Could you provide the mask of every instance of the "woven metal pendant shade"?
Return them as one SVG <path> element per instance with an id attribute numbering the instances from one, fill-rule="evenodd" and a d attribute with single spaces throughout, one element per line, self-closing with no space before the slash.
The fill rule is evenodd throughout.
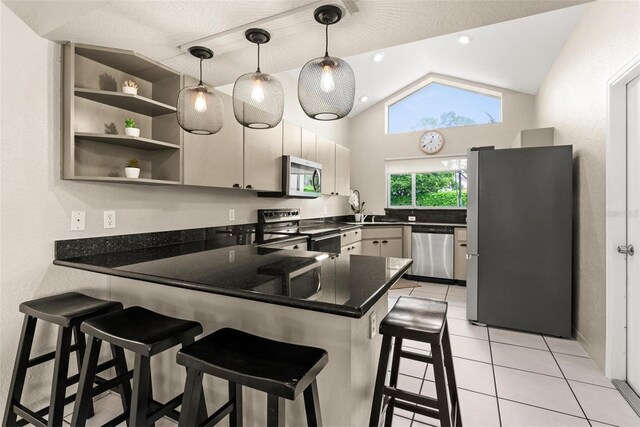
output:
<path id="1" fill-rule="evenodd" d="M 209 135 L 214 134 L 220 131 L 223 125 L 224 108 L 222 99 L 215 90 L 211 91 L 202 84 L 202 60 L 213 58 L 213 52 L 207 48 L 196 46 L 188 49 L 192 55 L 200 59 L 200 80 L 198 86 L 189 86 L 182 89 L 179 93 L 177 101 L 176 110 L 177 119 L 181 128 L 188 132 L 199 135 Z"/>
<path id="2" fill-rule="evenodd" d="M 265 30 L 257 28 L 251 28 L 244 33 L 247 40 L 257 45 L 257 60 L 258 64 L 256 72 L 244 74 L 236 80 L 233 90 L 233 107 L 236 120 L 245 127 L 256 129 L 265 129 L 272 128 L 278 125 L 282 119 L 284 110 L 284 93 L 282 85 L 279 80 L 272 76 L 261 72 L 260 67 L 260 45 L 270 42 L 271 34 Z"/>
<path id="3" fill-rule="evenodd" d="M 298 99 L 303 110 L 311 118 L 319 120 L 335 120 L 347 116 L 353 108 L 355 97 L 355 77 L 352 69 L 347 62 L 339 58 L 327 56 L 313 59 L 306 63 L 300 73 L 298 81 Z"/>

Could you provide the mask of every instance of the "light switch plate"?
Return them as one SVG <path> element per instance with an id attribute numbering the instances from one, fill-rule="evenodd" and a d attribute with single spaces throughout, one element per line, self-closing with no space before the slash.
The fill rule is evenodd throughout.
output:
<path id="1" fill-rule="evenodd" d="M 84 231 L 85 229 L 85 221 L 86 215 L 85 211 L 72 211 L 71 214 L 71 225 L 70 227 L 71 231 Z"/>
<path id="2" fill-rule="evenodd" d="M 115 211 L 105 211 L 103 212 L 104 220 L 104 229 L 109 229 L 116 228 L 116 215 Z"/>
<path id="3" fill-rule="evenodd" d="M 369 327 L 369 339 L 373 339 L 377 331 L 377 319 L 376 312 L 374 311 L 370 314 L 369 319 L 370 324 Z"/>
<path id="4" fill-rule="evenodd" d="M 408 221 L 416 221 L 416 217 L 414 216 L 408 216 Z"/>
<path id="5" fill-rule="evenodd" d="M 235 221 L 235 209 L 229 209 L 229 221 Z"/>
<path id="6" fill-rule="evenodd" d="M 229 253 L 229 263 L 234 263 L 235 261 L 235 250 L 230 250 Z"/>

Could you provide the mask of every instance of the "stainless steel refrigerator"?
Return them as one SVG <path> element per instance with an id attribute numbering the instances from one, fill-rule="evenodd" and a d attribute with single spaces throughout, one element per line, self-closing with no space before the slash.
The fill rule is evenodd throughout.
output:
<path id="1" fill-rule="evenodd" d="M 468 154 L 467 267 L 467 318 L 482 324 L 565 337 L 571 336 L 572 304 L 572 146 L 544 147 L 494 150 L 491 146 L 471 149 Z"/>

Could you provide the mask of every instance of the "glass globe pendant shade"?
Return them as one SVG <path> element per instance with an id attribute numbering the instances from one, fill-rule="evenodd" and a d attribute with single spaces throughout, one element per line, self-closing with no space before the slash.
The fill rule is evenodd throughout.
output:
<path id="1" fill-rule="evenodd" d="M 202 60 L 213 58 L 213 52 L 205 47 L 196 47 L 189 48 L 189 52 L 194 56 L 200 59 L 200 80 L 198 85 L 185 87 L 179 92 L 177 101 L 176 110 L 177 119 L 181 128 L 190 133 L 198 135 L 209 135 L 214 134 L 220 131 L 223 125 L 224 108 L 222 99 L 219 94 L 206 88 L 202 82 Z"/>
<path id="2" fill-rule="evenodd" d="M 298 80 L 298 98 L 303 111 L 311 118 L 325 121 L 341 119 L 349 114 L 353 107 L 355 99 L 355 77 L 352 69 L 347 62 L 339 58 L 333 57 L 328 54 L 328 26 L 339 22 L 342 16 L 342 11 L 339 7 L 332 5 L 325 5 L 317 8 L 313 14 L 317 22 L 325 25 L 325 55 L 311 60 L 304 65 L 300 72 Z"/>
<path id="3" fill-rule="evenodd" d="M 355 99 L 355 77 L 352 69 L 347 62 L 339 58 L 325 56 L 310 60 L 305 64 L 300 73 L 298 81 L 298 98 L 303 111 L 310 117 L 317 120 L 334 120 L 342 118 L 348 115 L 353 107 Z"/>
<path id="4" fill-rule="evenodd" d="M 260 71 L 260 45 L 266 43 L 270 40 L 270 34 L 263 29 L 251 28 L 245 32 L 246 39 L 251 42 L 257 44 L 258 66 L 255 72 L 242 75 L 236 80 L 233 90 L 233 105 L 235 118 L 243 126 L 255 129 L 266 129 L 275 127 L 281 122 L 284 110 L 284 93 L 282 85 L 278 79 Z"/>
<path id="5" fill-rule="evenodd" d="M 282 120 L 284 109 L 284 94 L 282 85 L 279 80 L 270 75 L 258 72 L 244 74 L 236 80 L 233 90 L 233 106 L 236 119 L 239 123 L 246 127 L 257 129 L 263 129 L 272 128 L 278 125 Z"/>

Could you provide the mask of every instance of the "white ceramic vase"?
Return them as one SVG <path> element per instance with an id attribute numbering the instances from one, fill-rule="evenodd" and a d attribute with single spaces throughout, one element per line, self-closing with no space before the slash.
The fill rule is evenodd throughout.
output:
<path id="1" fill-rule="evenodd" d="M 128 94 L 137 95 L 138 91 L 138 88 L 123 86 L 122 88 L 122 92 Z"/>
<path id="2" fill-rule="evenodd" d="M 125 174 L 127 178 L 139 178 L 140 172 L 140 168 L 126 167 L 125 170 Z"/>
<path id="3" fill-rule="evenodd" d="M 355 221 L 356 222 L 361 222 L 362 220 L 362 214 L 360 213 L 356 213 L 355 215 L 354 213 Z"/>
<path id="4" fill-rule="evenodd" d="M 125 127 L 125 134 L 128 136 L 139 137 L 140 135 L 140 129 L 138 128 Z"/>

